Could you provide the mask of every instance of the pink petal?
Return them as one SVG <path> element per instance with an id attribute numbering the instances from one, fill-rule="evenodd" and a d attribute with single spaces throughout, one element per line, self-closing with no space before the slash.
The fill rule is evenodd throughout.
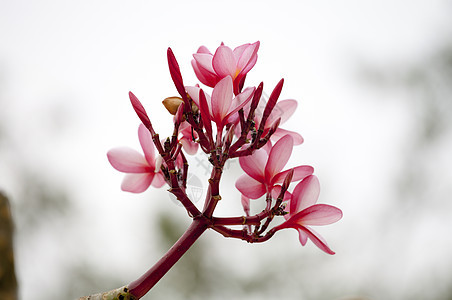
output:
<path id="1" fill-rule="evenodd" d="M 333 255 L 336 253 L 330 249 L 325 239 L 312 229 L 307 227 L 301 226 L 296 228 L 299 230 L 303 231 L 316 246 L 320 249 L 328 254 Z"/>
<path id="2" fill-rule="evenodd" d="M 203 53 L 212 55 L 210 51 L 209 51 L 207 47 L 203 46 L 200 46 L 197 51 L 197 53 Z"/>
<path id="3" fill-rule="evenodd" d="M 299 236 L 299 240 L 303 247 L 304 246 L 305 246 L 307 242 L 308 236 L 303 230 L 299 229 L 297 229 Z"/>
<path id="4" fill-rule="evenodd" d="M 200 107 L 199 100 L 199 94 L 200 88 L 195 86 L 185 86 L 185 88 L 190 97 L 191 97 L 198 107 Z"/>
<path id="5" fill-rule="evenodd" d="M 241 195 L 241 202 L 243 209 L 247 216 L 249 216 L 250 208 L 250 199 L 247 197 L 243 195 Z"/>
<path id="6" fill-rule="evenodd" d="M 191 63 L 196 76 L 201 82 L 207 86 L 212 87 L 214 87 L 217 81 L 217 79 L 216 75 L 209 72 L 202 68 L 201 69 L 196 61 L 197 60 L 192 60 Z"/>
<path id="7" fill-rule="evenodd" d="M 281 191 L 281 186 L 279 185 L 277 185 L 272 188 L 271 193 L 273 199 L 277 199 L 278 198 Z M 284 201 L 290 200 L 291 196 L 291 193 L 288 191 L 287 190 L 284 194 L 283 202 Z M 284 215 L 287 216 L 289 215 Z"/>
<path id="8" fill-rule="evenodd" d="M 192 155 L 196 154 L 198 149 L 198 145 L 197 143 L 192 141 L 191 138 L 192 137 L 184 137 L 179 140 L 179 142 L 182 144 L 183 148 L 187 154 Z"/>
<path id="9" fill-rule="evenodd" d="M 301 166 L 298 166 L 294 168 L 293 167 L 294 173 L 292 178 L 292 182 L 295 182 L 301 180 L 310 175 L 314 172 L 314 171 L 313 167 L 305 165 Z M 273 179 L 271 183 L 272 185 L 275 184 L 282 183 L 284 180 L 287 174 L 290 170 L 286 170 L 277 174 Z"/>
<path id="10" fill-rule="evenodd" d="M 279 118 L 281 118 L 281 124 L 282 124 L 286 121 L 292 116 L 296 109 L 298 104 L 296 100 L 290 99 L 286 100 L 283 100 L 278 102 L 273 109 L 266 123 L 266 125 L 272 124 L 273 122 Z"/>
<path id="11" fill-rule="evenodd" d="M 290 202 L 290 210 L 291 216 L 303 210 L 304 209 L 313 205 L 316 203 L 319 196 L 320 191 L 320 187 L 319 182 L 317 177 L 313 175 L 306 177 L 302 182 L 298 183 L 293 192 L 292 199 Z"/>
<path id="12" fill-rule="evenodd" d="M 117 170 L 121 172 L 130 173 L 143 173 L 148 172 L 152 170 L 149 166 L 145 158 L 137 151 L 133 149 L 125 147 L 121 147 L 115 148 L 107 152 L 107 157 L 111 165 Z"/>
<path id="13" fill-rule="evenodd" d="M 287 130 L 282 128 L 278 127 L 271 137 L 271 140 L 276 141 L 277 141 L 281 138 L 286 135 L 290 135 L 293 139 L 294 141 L 294 145 L 298 145 L 302 144 L 304 140 L 302 136 L 296 132 Z"/>
<path id="14" fill-rule="evenodd" d="M 239 162 L 241 167 L 249 176 L 258 181 L 263 183 L 265 181 L 264 176 L 264 167 L 268 159 L 268 155 L 265 150 L 261 149 L 255 151 L 252 155 L 240 157 Z"/>
<path id="15" fill-rule="evenodd" d="M 233 94 L 232 78 L 229 75 L 217 83 L 212 93 L 211 101 L 213 118 L 216 123 L 221 123 L 224 118 L 227 114 L 231 105 Z"/>
<path id="16" fill-rule="evenodd" d="M 255 199 L 259 198 L 265 194 L 266 190 L 265 185 L 257 181 L 245 174 L 241 176 L 240 176 L 235 185 L 238 190 L 245 196 L 251 199 Z"/>
<path id="17" fill-rule="evenodd" d="M 251 100 L 255 90 L 255 88 L 254 88 L 248 87 L 250 88 L 247 88 L 241 93 L 235 97 L 231 104 L 231 108 L 230 106 L 229 111 L 225 118 L 227 123 L 228 122 L 234 123 L 234 118 L 238 118 L 238 114 L 236 114 L 239 110 L 245 106 Z"/>
<path id="18" fill-rule="evenodd" d="M 251 44 L 247 43 L 248 44 L 244 44 L 237 47 L 233 50 L 234 57 L 236 62 L 238 62 L 243 53 Z"/>
<path id="19" fill-rule="evenodd" d="M 215 71 L 217 75 L 221 78 L 225 77 L 229 75 L 234 78 L 236 77 L 236 63 L 233 52 L 229 47 L 225 46 L 220 46 L 216 51 L 213 57 L 212 64 Z"/>
<path id="20" fill-rule="evenodd" d="M 290 218 L 288 222 L 292 223 L 296 223 L 300 225 L 326 225 L 331 224 L 336 222 L 342 218 L 342 211 L 334 206 L 323 204 L 316 204 L 305 209 L 297 213 Z"/>
<path id="21" fill-rule="evenodd" d="M 152 181 L 152 186 L 158 188 L 162 187 L 166 182 L 162 173 L 160 171 L 159 173 L 155 173 L 154 177 Z"/>
<path id="22" fill-rule="evenodd" d="M 241 70 L 239 74 L 245 74 L 250 71 L 255 64 L 257 60 L 257 53 L 260 44 L 259 41 L 246 47 L 241 55 L 239 60 L 237 62 L 237 69 Z"/>
<path id="23" fill-rule="evenodd" d="M 213 60 L 213 56 L 210 54 L 198 53 L 194 53 L 193 56 L 197 63 L 198 67 L 199 68 L 201 72 L 208 72 L 212 74 L 215 74 L 215 71 L 212 64 Z"/>
<path id="24" fill-rule="evenodd" d="M 124 191 L 135 193 L 140 193 L 145 191 L 150 185 L 154 177 L 154 172 L 150 172 L 152 173 L 129 174 L 125 176 L 121 185 L 121 189 Z"/>
<path id="25" fill-rule="evenodd" d="M 142 124 L 139 125 L 138 134 L 140 143 L 144 153 L 146 159 L 149 165 L 152 169 L 155 167 L 155 156 L 154 145 L 152 140 L 151 135 L 147 128 Z"/>
<path id="26" fill-rule="evenodd" d="M 267 164 L 265 168 L 265 174 L 267 182 L 271 182 L 273 178 L 277 173 L 281 171 L 288 161 L 292 152 L 293 146 L 293 139 L 289 136 L 285 136 L 278 141 L 272 148 L 270 152 L 269 157 Z"/>

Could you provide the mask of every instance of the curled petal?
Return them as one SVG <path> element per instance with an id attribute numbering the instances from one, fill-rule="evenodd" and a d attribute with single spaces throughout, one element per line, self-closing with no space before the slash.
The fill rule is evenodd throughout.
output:
<path id="1" fill-rule="evenodd" d="M 257 181 L 245 174 L 244 174 L 237 180 L 235 185 L 238 190 L 245 196 L 251 199 L 255 199 L 259 198 L 265 194 L 266 190 L 265 185 Z"/>
<path id="2" fill-rule="evenodd" d="M 342 211 L 334 206 L 323 204 L 316 204 L 305 209 L 299 212 L 292 216 L 287 222 L 292 223 L 296 223 L 300 225 L 326 225 L 331 224 L 336 222 L 342 218 Z"/>
<path id="3" fill-rule="evenodd" d="M 154 145 L 152 140 L 151 135 L 147 128 L 142 124 L 140 124 L 139 127 L 138 132 L 139 140 L 145 156 L 146 160 L 151 168 L 154 169 L 155 165 L 155 154 Z"/>
<path id="4" fill-rule="evenodd" d="M 143 173 L 151 171 L 151 166 L 150 168 L 145 158 L 137 151 L 133 149 L 125 147 L 119 147 L 109 150 L 107 153 L 107 157 L 111 165 L 117 170 L 121 172 L 130 173 Z"/>
<path id="5" fill-rule="evenodd" d="M 299 229 L 297 229 L 299 236 L 299 240 L 303 247 L 304 246 L 305 246 L 307 242 L 308 236 L 303 230 Z"/>
<path id="6" fill-rule="evenodd" d="M 285 129 L 279 128 L 276 129 L 276 130 L 271 137 L 271 138 L 273 141 L 277 141 L 286 135 L 290 135 L 292 137 L 294 141 L 294 145 L 299 145 L 303 143 L 304 141 L 303 137 L 299 134 L 297 132 L 291 131 Z"/>
<path id="7" fill-rule="evenodd" d="M 265 174 L 267 182 L 271 182 L 273 178 L 277 173 L 281 171 L 288 161 L 292 152 L 293 146 L 293 139 L 289 136 L 285 136 L 278 141 L 273 147 L 270 152 L 269 157 L 267 164 L 265 168 Z"/>
<path id="8" fill-rule="evenodd" d="M 294 168 L 293 167 L 294 173 L 292 178 L 292 182 L 295 182 L 301 180 L 310 175 L 314 172 L 314 168 L 311 166 L 304 165 L 302 166 L 298 166 Z M 286 170 L 277 174 L 273 179 L 272 184 L 276 184 L 281 183 L 283 182 L 285 177 L 290 170 Z"/>
<path id="9" fill-rule="evenodd" d="M 323 251 L 328 254 L 333 255 L 336 253 L 330 249 L 325 239 L 319 234 L 309 227 L 300 226 L 296 228 L 296 229 L 305 233 L 309 238 L 317 247 Z"/>
<path id="10" fill-rule="evenodd" d="M 153 180 L 154 176 L 154 172 L 149 173 L 129 174 L 125 176 L 121 185 L 121 189 L 124 191 L 135 193 L 141 193 L 145 191 L 150 185 Z"/>

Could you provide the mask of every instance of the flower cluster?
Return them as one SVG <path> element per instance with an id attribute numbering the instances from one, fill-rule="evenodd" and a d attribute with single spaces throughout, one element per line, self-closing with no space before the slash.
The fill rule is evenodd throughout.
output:
<path id="1" fill-rule="evenodd" d="M 125 191 L 136 193 L 144 192 L 149 186 L 162 187 L 165 183 L 193 218 L 203 218 L 208 226 L 226 237 L 237 238 L 251 242 L 264 242 L 280 230 L 290 228 L 297 230 L 301 244 L 305 245 L 308 239 L 327 254 L 334 254 L 326 242 L 311 226 L 326 225 L 338 221 L 342 216 L 341 210 L 331 205 L 316 204 L 319 194 L 319 181 L 313 174 L 314 170 L 311 166 L 302 165 L 284 169 L 296 145 L 300 145 L 304 141 L 299 133 L 278 127 L 292 115 L 298 104 L 292 99 L 278 101 L 285 80 L 278 83 L 266 101 L 263 96 L 263 82 L 256 87 L 245 87 L 246 76 L 257 62 L 260 42 L 238 46 L 234 49 L 222 44 L 212 53 L 203 45 L 193 56 L 192 67 L 202 85 L 190 86 L 184 85 L 178 63 L 171 49 L 167 53 L 170 75 L 180 96 L 166 98 L 163 103 L 173 116 L 174 128 L 173 135 L 163 139 L 156 133 L 144 108 L 135 95 L 129 94 L 132 105 L 142 122 L 138 130 L 139 139 L 144 155 L 128 148 L 116 148 L 109 151 L 107 155 L 112 167 L 126 174 L 121 187 Z M 241 200 L 246 216 L 218 218 L 212 215 L 221 197 L 219 184 L 226 160 L 237 158 L 244 173 L 236 182 L 235 186 L 241 194 Z M 194 155 L 200 148 L 205 154 L 213 168 L 203 209 L 199 210 L 186 194 L 188 164 L 185 154 Z M 251 215 L 251 204 L 255 201 L 266 201 L 265 209 L 255 215 Z M 231 225 L 243 225 L 242 229 L 232 229 Z M 275 219 L 281 220 L 276 226 L 270 227 Z"/>

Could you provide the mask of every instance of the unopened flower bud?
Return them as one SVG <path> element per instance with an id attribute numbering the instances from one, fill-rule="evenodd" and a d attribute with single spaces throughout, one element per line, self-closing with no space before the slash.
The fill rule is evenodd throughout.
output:
<path id="1" fill-rule="evenodd" d="M 180 104 L 184 102 L 182 98 L 174 96 L 175 97 L 169 97 L 164 99 L 162 102 L 165 107 L 169 112 L 170 114 L 175 115 Z M 193 103 L 192 101 L 192 110 L 195 114 L 196 113 L 198 112 L 198 108 L 194 101 Z"/>
<path id="2" fill-rule="evenodd" d="M 180 104 L 183 103 L 183 99 L 179 97 L 167 97 L 169 98 L 165 98 L 162 102 L 166 109 L 168 110 L 170 114 L 175 115 Z"/>

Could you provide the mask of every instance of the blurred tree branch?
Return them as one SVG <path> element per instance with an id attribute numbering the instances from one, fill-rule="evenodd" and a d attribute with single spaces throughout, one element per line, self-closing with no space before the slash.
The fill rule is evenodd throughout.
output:
<path id="1" fill-rule="evenodd" d="M 13 225 L 9 202 L 5 195 L 0 192 L 0 292 L 1 298 L 6 300 L 17 299 L 17 282 L 15 274 L 13 246 Z"/>

